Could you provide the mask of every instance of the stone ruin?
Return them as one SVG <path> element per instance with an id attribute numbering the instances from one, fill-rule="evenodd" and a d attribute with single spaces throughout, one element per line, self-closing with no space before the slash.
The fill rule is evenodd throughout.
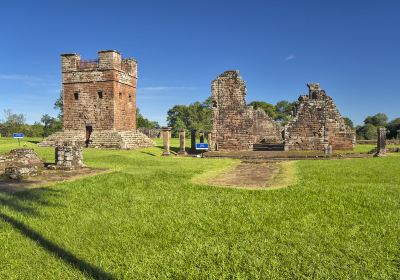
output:
<path id="1" fill-rule="evenodd" d="M 56 170 L 54 169 L 69 170 L 84 168 L 82 149 L 83 142 L 69 141 L 56 142 L 55 155 L 55 165 L 45 165 L 33 149 L 23 148 L 13 150 L 6 154 L 0 156 L 0 176 L 4 176 L 8 178 L 20 180 L 25 178 L 39 175 L 43 170 L 48 169 Z"/>
<path id="2" fill-rule="evenodd" d="M 83 160 L 83 155 L 82 150 L 83 142 L 68 141 L 56 142 L 55 155 L 55 161 L 57 169 L 78 169 L 84 167 Z"/>
<path id="3" fill-rule="evenodd" d="M 295 106 L 293 120 L 283 127 L 266 114 L 262 109 L 255 110 L 251 107 L 246 105 L 246 83 L 240 76 L 238 71 L 226 71 L 212 82 L 211 90 L 213 120 L 212 143 L 211 151 L 241 151 L 252 150 L 261 145 L 266 145 L 275 150 L 319 150 L 331 155 L 333 150 L 340 150 L 353 149 L 355 145 L 355 131 L 346 125 L 331 97 L 327 96 L 317 83 L 308 84 L 310 94 L 300 96 Z"/>
<path id="4" fill-rule="evenodd" d="M 377 135 L 378 135 L 376 152 L 374 155 L 374 156 L 379 157 L 385 156 L 387 151 L 386 148 L 386 136 L 387 132 L 386 128 L 377 128 Z"/>
<path id="5" fill-rule="evenodd" d="M 340 114 L 332 98 L 327 95 L 325 91 L 320 89 L 320 85 L 316 83 L 307 84 L 309 91 L 309 95 L 301 95 L 296 103 L 294 111 L 294 119 L 286 125 L 284 129 L 284 134 L 285 150 L 326 150 L 329 146 L 334 150 L 342 150 L 353 149 L 355 146 L 355 131 L 346 125 L 344 120 Z"/>
<path id="6" fill-rule="evenodd" d="M 213 117 L 212 144 L 211 151 L 242 150 L 253 150 L 253 144 L 263 141 L 273 141 L 271 142 L 281 141 L 282 137 L 281 132 L 281 126 L 276 122 L 261 109 L 254 110 L 251 106 L 246 106 L 246 84 L 240 75 L 238 71 L 226 71 L 215 79 L 211 84 L 212 97 L 212 111 Z"/>
<path id="7" fill-rule="evenodd" d="M 154 146 L 154 142 L 144 134 L 136 130 L 136 94 L 137 72 L 137 61 L 131 58 L 122 58 L 119 52 L 112 50 L 98 51 L 98 60 L 81 60 L 79 54 L 61 54 L 62 74 L 62 89 L 64 116 L 64 131 L 58 132 L 46 138 L 39 146 L 55 146 L 56 142 L 65 140 L 74 141 L 84 141 L 87 147 L 126 149 Z"/>
<path id="8" fill-rule="evenodd" d="M 44 163 L 43 162 L 34 151 L 33 149 L 21 148 L 23 149 L 15 149 L 4 155 L 0 155 L 0 175 L 4 175 L 12 179 L 21 179 L 25 177 L 34 176 L 38 175 L 44 167 Z"/>

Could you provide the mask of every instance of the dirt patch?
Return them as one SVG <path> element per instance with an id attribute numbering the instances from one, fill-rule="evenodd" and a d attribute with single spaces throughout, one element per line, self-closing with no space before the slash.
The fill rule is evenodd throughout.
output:
<path id="1" fill-rule="evenodd" d="M 220 186 L 251 189 L 272 189 L 285 187 L 295 182 L 294 161 L 288 162 L 280 162 L 272 161 L 270 162 L 264 162 L 260 163 L 256 162 L 243 162 L 229 169 L 217 174 L 213 174 L 210 176 L 206 176 L 197 181 L 200 183 L 215 186 Z"/>
<path id="2" fill-rule="evenodd" d="M 101 173 L 107 172 L 108 171 L 105 169 L 82 168 L 77 170 L 44 170 L 40 175 L 20 180 L 12 180 L 0 175 L 0 192 L 6 192 L 13 193 L 30 189 L 40 187 L 47 184 L 61 182 L 89 176 Z"/>

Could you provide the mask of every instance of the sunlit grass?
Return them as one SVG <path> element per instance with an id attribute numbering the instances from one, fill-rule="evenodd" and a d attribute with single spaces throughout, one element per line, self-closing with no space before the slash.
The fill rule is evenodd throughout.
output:
<path id="1" fill-rule="evenodd" d="M 270 191 L 227 189 L 191 183 L 192 178 L 207 171 L 220 170 L 233 162 L 228 159 L 205 159 L 186 157 L 161 157 L 162 149 L 155 147 L 137 151 L 123 151 L 84 149 L 85 163 L 93 167 L 109 168 L 113 172 L 12 195 L 0 193 L 0 213 L 21 223 L 26 227 L 25 232 L 11 221 L 0 218 L 0 279 L 74 279 L 96 277 L 109 273 L 116 279 L 317 279 L 400 279 L 400 157 L 396 154 L 383 158 L 322 161 L 296 161 L 297 182 L 289 187 Z M 27 147 L 35 147 L 39 154 L 48 161 L 54 160 L 53 148 L 39 148 L 28 142 Z M 0 139 L 0 151 L 4 152 L 18 145 L 12 140 Z M 37 241 L 27 230 L 33 231 L 56 246 L 48 247 Z"/>

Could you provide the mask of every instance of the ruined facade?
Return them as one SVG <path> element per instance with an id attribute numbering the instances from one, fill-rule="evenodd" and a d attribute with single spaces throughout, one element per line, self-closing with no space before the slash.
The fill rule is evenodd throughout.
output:
<path id="1" fill-rule="evenodd" d="M 64 113 L 64 131 L 51 136 L 42 143 L 42 145 L 53 145 L 58 141 L 62 140 L 85 141 L 88 146 L 104 148 L 121 148 L 125 149 L 150 146 L 154 143 L 144 135 L 136 131 L 136 93 L 137 71 L 137 62 L 131 58 L 122 59 L 120 52 L 112 50 L 98 51 L 98 60 L 82 60 L 79 54 L 61 54 L 63 103 Z"/>
<path id="2" fill-rule="evenodd" d="M 213 118 L 212 145 L 211 150 L 215 151 L 234 150 L 253 150 L 253 144 L 263 141 L 270 142 L 278 142 L 282 141 L 281 126 L 266 114 L 264 110 L 260 109 L 255 110 L 251 106 L 247 106 L 245 98 L 246 94 L 246 86 L 245 82 L 240 76 L 239 71 L 226 71 L 213 81 L 211 86 L 212 96 L 212 110 Z"/>
<path id="3" fill-rule="evenodd" d="M 335 150 L 340 150 L 353 149 L 355 145 L 355 131 L 346 125 L 336 106 L 331 97 L 326 94 L 324 90 L 321 90 L 319 84 L 315 83 L 307 84 L 309 90 L 309 94 L 300 96 L 295 106 L 294 114 L 294 118 L 290 123 L 285 126 L 284 134 L 285 150 L 323 150 L 330 146 Z"/>

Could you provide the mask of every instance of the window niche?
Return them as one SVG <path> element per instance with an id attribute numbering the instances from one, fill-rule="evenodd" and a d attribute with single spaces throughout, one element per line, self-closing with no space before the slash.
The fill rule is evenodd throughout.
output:
<path id="1" fill-rule="evenodd" d="M 98 91 L 98 98 L 101 99 L 103 98 L 103 91 Z"/>
<path id="2" fill-rule="evenodd" d="M 79 92 L 74 92 L 74 98 L 75 100 L 79 100 Z"/>

